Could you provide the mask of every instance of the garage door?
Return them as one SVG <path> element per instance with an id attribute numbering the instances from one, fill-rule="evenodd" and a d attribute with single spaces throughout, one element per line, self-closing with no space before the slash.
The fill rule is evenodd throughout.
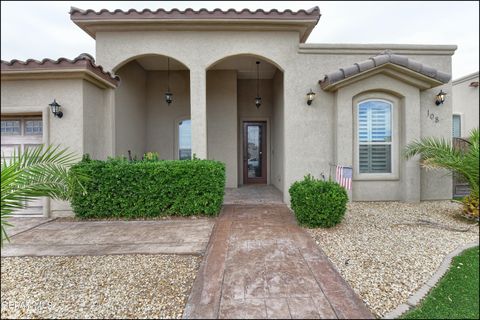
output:
<path id="1" fill-rule="evenodd" d="M 42 144 L 43 140 L 43 124 L 41 116 L 7 116 L 1 115 L 1 148 L 2 162 L 4 157 L 9 160 L 14 153 L 22 152 L 27 148 L 36 146 Z M 27 208 L 17 211 L 14 215 L 29 216 L 38 216 L 43 214 L 42 199 L 32 201 L 28 202 Z"/>

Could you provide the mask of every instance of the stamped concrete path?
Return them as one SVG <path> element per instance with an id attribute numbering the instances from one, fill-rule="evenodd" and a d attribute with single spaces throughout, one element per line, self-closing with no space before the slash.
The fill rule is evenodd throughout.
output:
<path id="1" fill-rule="evenodd" d="M 135 254 L 204 254 L 210 234 L 214 224 L 214 220 L 205 218 L 195 219 L 187 219 L 131 221 L 59 221 L 54 219 L 32 218 L 19 218 L 10 220 L 15 227 L 6 230 L 11 237 L 11 242 L 6 244 L 1 251 L 1 256 L 61 256 L 84 255 Z"/>
<path id="2" fill-rule="evenodd" d="M 205 256 L 196 279 L 183 316 L 185 318 L 358 318 L 373 318 L 372 314 L 339 274 L 325 255 L 320 251 L 311 237 L 296 224 L 295 219 L 285 204 L 260 205 L 225 205 L 212 233 Z"/>

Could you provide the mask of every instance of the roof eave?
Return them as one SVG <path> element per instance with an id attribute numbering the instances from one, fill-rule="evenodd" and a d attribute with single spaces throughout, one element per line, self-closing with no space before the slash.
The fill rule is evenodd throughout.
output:
<path id="1" fill-rule="evenodd" d="M 253 28 L 259 31 L 298 31 L 300 43 L 304 43 L 307 39 L 318 22 L 316 19 L 308 20 L 272 20 L 250 19 L 240 19 L 236 20 L 232 19 L 203 19 L 199 20 L 185 19 L 172 19 L 161 21 L 153 19 L 126 20 L 118 19 L 104 19 L 76 20 L 72 19 L 72 21 L 94 39 L 96 39 L 96 33 L 102 31 L 129 30 L 136 31 L 169 30 L 212 30 L 217 31 L 222 30 L 226 31 L 235 30 L 247 30 Z"/>
<path id="2" fill-rule="evenodd" d="M 82 79 L 92 83 L 103 89 L 108 88 L 115 89 L 118 85 L 118 80 L 110 81 L 100 76 L 96 73 L 88 69 L 82 68 L 70 68 L 58 69 L 47 68 L 43 69 L 35 69 L 29 70 L 25 69 L 21 70 L 1 70 L 1 81 L 18 80 L 38 80 L 73 79 Z"/>

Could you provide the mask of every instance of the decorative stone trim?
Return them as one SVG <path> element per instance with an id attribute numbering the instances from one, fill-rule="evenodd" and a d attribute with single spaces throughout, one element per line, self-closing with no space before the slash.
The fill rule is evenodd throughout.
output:
<path id="1" fill-rule="evenodd" d="M 383 319 L 395 319 L 399 317 L 414 307 L 416 307 L 445 274 L 449 269 L 453 258 L 457 256 L 466 250 L 474 247 L 479 246 L 479 242 L 477 241 L 462 245 L 458 247 L 447 255 L 442 262 L 440 266 L 432 277 L 418 290 L 410 296 L 405 304 L 401 304 L 396 308 L 383 317 Z"/>

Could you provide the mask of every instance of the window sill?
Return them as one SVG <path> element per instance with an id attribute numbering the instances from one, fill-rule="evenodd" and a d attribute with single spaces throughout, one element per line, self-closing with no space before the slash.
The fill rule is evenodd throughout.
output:
<path id="1" fill-rule="evenodd" d="M 397 174 L 393 174 L 389 173 L 390 174 L 358 174 L 353 177 L 353 181 L 396 181 L 400 180 L 399 176 Z"/>

